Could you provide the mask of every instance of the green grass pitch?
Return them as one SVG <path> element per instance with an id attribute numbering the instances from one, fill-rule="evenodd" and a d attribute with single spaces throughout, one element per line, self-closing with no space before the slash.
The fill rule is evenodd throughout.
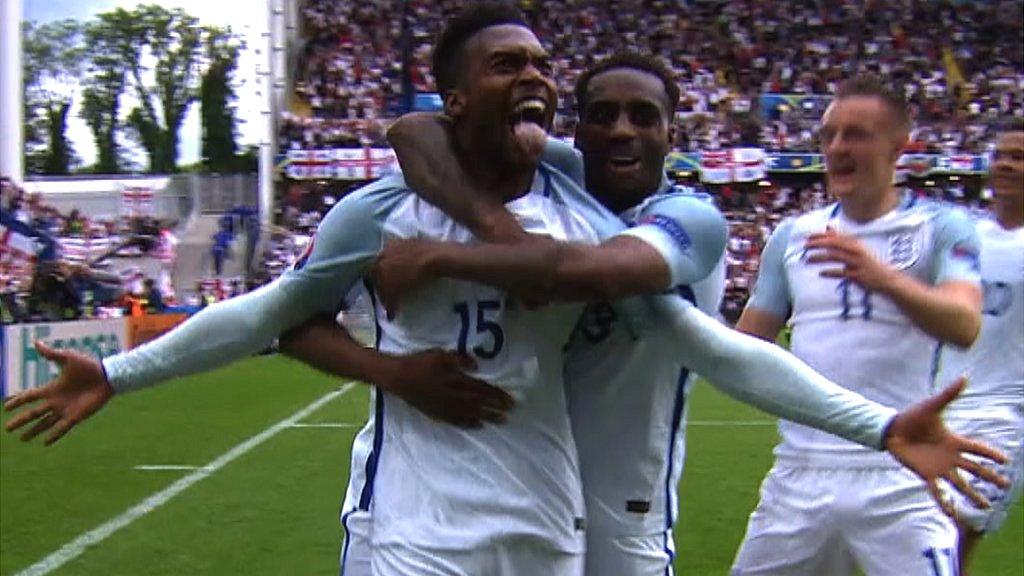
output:
<path id="1" fill-rule="evenodd" d="M 115 399 L 103 412 L 51 448 L 22 444 L 10 433 L 0 438 L 0 575 L 16 574 L 196 471 L 187 469 L 137 470 L 136 465 L 206 466 L 238 445 L 274 426 L 342 384 L 280 357 L 258 357 L 219 371 Z M 77 548 L 81 553 L 51 573 L 58 575 L 182 575 L 187 574 L 336 575 L 342 535 L 337 516 L 347 478 L 350 443 L 367 411 L 367 390 L 360 384 L 300 420 L 300 424 L 325 423 L 331 427 L 287 427 L 104 539 Z M 758 484 L 770 464 L 776 433 L 765 415 L 736 403 L 701 384 L 692 396 L 686 469 L 682 483 L 682 514 L 676 530 L 678 574 L 698 576 L 726 574 L 757 496 Z M 1004 529 L 982 545 L 973 574 L 984 576 L 1024 576 L 1024 513 L 1018 504 Z"/>

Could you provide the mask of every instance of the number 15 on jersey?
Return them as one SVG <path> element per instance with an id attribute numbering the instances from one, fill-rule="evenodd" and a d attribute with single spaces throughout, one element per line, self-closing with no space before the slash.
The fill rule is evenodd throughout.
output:
<path id="1" fill-rule="evenodd" d="M 453 305 L 453 312 L 458 315 L 461 322 L 457 348 L 460 353 L 467 354 L 471 353 L 481 359 L 493 359 L 500 353 L 504 345 L 505 338 L 502 328 L 495 318 L 502 307 L 502 302 L 498 300 L 482 300 L 474 302 L 459 302 Z M 470 349 L 469 344 L 471 332 L 476 343 Z"/>

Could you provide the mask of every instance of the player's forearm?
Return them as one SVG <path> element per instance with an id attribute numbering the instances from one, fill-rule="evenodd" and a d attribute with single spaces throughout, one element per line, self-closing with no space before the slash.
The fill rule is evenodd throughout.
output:
<path id="1" fill-rule="evenodd" d="M 393 358 L 363 346 L 352 338 L 350 334 L 330 317 L 322 317 L 289 331 L 281 336 L 279 349 L 284 354 L 324 372 L 340 377 L 371 383 L 376 383 L 384 379 L 393 367 Z"/>
<path id="2" fill-rule="evenodd" d="M 551 292 L 560 251 L 563 247 L 560 243 L 539 237 L 534 241 L 521 244 L 498 244 L 466 245 L 451 243 L 435 243 L 427 259 L 426 268 L 431 278 L 452 278 L 490 285 L 517 295 Z"/>
<path id="3" fill-rule="evenodd" d="M 459 223 L 464 225 L 480 238 L 490 241 L 501 241 L 508 230 L 519 228 L 514 219 L 500 203 L 488 201 L 489 196 L 476 189 L 459 164 L 447 120 L 437 114 L 427 113 L 411 113 L 400 117 L 387 132 L 388 141 L 394 149 L 407 184 L 422 197 Z"/>
<path id="4" fill-rule="evenodd" d="M 553 278 L 551 291 L 559 300 L 616 300 L 633 296 L 660 293 L 670 288 L 671 274 L 663 258 L 651 248 L 646 246 L 636 249 L 622 249 L 622 245 L 610 246 L 615 240 L 598 247 L 572 244 L 563 244 L 558 256 Z M 706 270 L 700 278 L 708 276 Z"/>
<path id="5" fill-rule="evenodd" d="M 884 431 L 896 412 L 833 383 L 781 348 L 753 337 L 731 330 L 674 297 L 660 296 L 655 298 L 655 310 L 671 318 L 684 365 L 701 374 L 722 391 L 739 400 L 782 418 L 817 428 L 874 449 L 882 449 Z"/>
<path id="6" fill-rule="evenodd" d="M 747 307 L 743 311 L 735 326 L 736 330 L 742 333 L 750 335 L 769 342 L 775 342 L 780 332 L 785 325 L 786 319 L 769 312 L 755 308 L 748 303 Z"/>
<path id="7" fill-rule="evenodd" d="M 980 331 L 982 296 L 979 288 L 964 283 L 936 286 L 928 286 L 905 274 L 895 273 L 886 286 L 884 292 L 918 328 L 938 340 L 964 348 L 968 347 L 973 343 Z"/>
<path id="8" fill-rule="evenodd" d="M 440 244 L 429 268 L 433 277 L 450 277 L 492 285 L 514 294 L 540 297 L 546 300 L 570 301 L 593 300 L 612 300 L 632 295 L 656 293 L 668 289 L 669 277 L 667 267 L 656 253 L 652 255 L 550 240 L 537 237 L 529 242 L 510 245 L 489 245 L 471 246 L 448 244 Z"/>
<path id="9" fill-rule="evenodd" d="M 268 347 L 281 330 L 285 330 L 304 319 L 303 302 L 288 303 L 285 294 L 272 283 L 253 292 L 208 307 L 165 335 L 130 351 L 111 356 L 102 361 L 108 381 L 118 393 L 151 386 L 170 379 L 210 370 L 249 356 Z"/>

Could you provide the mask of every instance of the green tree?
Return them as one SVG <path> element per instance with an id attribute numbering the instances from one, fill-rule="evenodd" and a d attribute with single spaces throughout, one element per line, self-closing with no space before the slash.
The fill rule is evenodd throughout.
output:
<path id="1" fill-rule="evenodd" d="M 189 15 L 179 8 L 169 10 L 157 5 L 140 5 L 133 12 L 135 20 L 133 27 L 126 31 L 127 38 L 148 49 L 148 53 L 156 62 L 154 69 L 155 86 L 148 85 L 144 79 L 149 70 L 143 65 L 143 58 L 126 61 L 132 86 L 140 103 L 128 116 L 128 124 L 149 157 L 150 171 L 159 173 L 174 172 L 178 154 L 179 131 L 190 104 L 197 99 L 202 32 L 195 17 Z"/>
<path id="2" fill-rule="evenodd" d="M 190 105 L 203 95 L 207 114 L 204 118 L 204 149 L 211 169 L 227 170 L 238 154 L 234 138 L 234 117 L 232 78 L 243 43 L 229 30 L 213 27 L 201 28 L 197 19 L 178 8 L 168 9 L 158 5 L 141 5 L 129 10 L 121 8 L 98 14 L 85 28 L 86 51 L 89 67 L 84 84 L 81 116 L 91 127 L 99 156 L 95 170 L 99 172 L 116 172 L 127 164 L 118 146 L 118 135 L 126 136 L 146 151 L 150 172 L 165 173 L 177 171 L 179 133 Z M 126 114 L 122 113 L 122 96 L 127 90 L 138 103 Z"/>
<path id="3" fill-rule="evenodd" d="M 67 174 L 72 166 L 79 161 L 66 134 L 68 113 L 71 107 L 74 92 L 84 67 L 85 57 L 82 47 L 82 25 L 74 20 L 64 20 L 37 26 L 29 22 L 23 23 L 24 116 L 26 125 L 25 158 L 29 173 Z"/>
<path id="4" fill-rule="evenodd" d="M 120 118 L 120 99 L 126 87 L 125 62 L 137 62 L 141 56 L 141 45 L 137 41 L 141 33 L 134 14 L 123 9 L 119 9 L 101 14 L 85 28 L 86 47 L 89 63 L 88 74 L 84 82 L 81 116 L 92 130 L 98 158 L 93 170 L 98 173 L 118 173 L 121 165 L 117 135 L 122 126 Z"/>
<path id="5" fill-rule="evenodd" d="M 228 28 L 206 27 L 204 31 L 204 40 L 206 67 L 201 79 L 199 95 L 201 110 L 202 140 L 202 164 L 206 170 L 217 172 L 233 172 L 239 170 L 238 149 L 235 137 L 235 105 L 236 96 L 232 83 L 232 77 L 237 68 L 239 53 L 245 46 Z"/>

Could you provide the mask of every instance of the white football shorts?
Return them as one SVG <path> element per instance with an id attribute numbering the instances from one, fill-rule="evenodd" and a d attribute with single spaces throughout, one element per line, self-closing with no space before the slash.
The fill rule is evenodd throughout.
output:
<path id="1" fill-rule="evenodd" d="M 955 576 L 958 563 L 956 525 L 938 507 L 919 478 L 906 469 L 889 467 L 867 468 L 804 468 L 777 463 L 762 484 L 760 502 L 750 517 L 746 535 L 734 562 L 732 576 L 841 576 L 854 575 L 858 566 L 869 576 Z"/>

